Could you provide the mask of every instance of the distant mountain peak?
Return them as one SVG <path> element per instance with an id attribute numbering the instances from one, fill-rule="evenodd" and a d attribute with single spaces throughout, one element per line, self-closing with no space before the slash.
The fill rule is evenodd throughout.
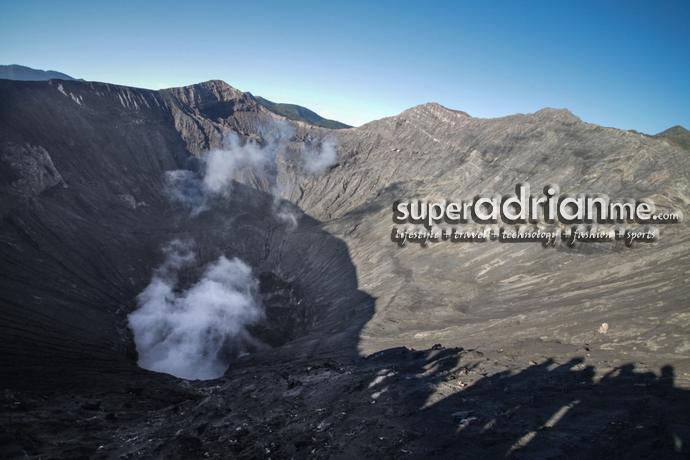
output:
<path id="1" fill-rule="evenodd" d="M 561 108 L 561 109 L 549 107 L 544 107 L 546 108 L 541 109 L 534 113 L 540 114 L 557 115 L 569 116 L 574 117 L 579 119 L 579 117 L 576 117 L 569 109 L 565 108 Z"/>
<path id="2" fill-rule="evenodd" d="M 308 108 L 294 104 L 278 103 L 268 100 L 260 96 L 255 96 L 249 92 L 243 94 L 245 94 L 261 106 L 274 113 L 294 121 L 304 122 L 315 126 L 333 129 L 342 129 L 351 128 L 352 126 L 333 120 L 322 117 Z"/>
<path id="3" fill-rule="evenodd" d="M 12 65 L 0 65 L 0 78 L 9 80 L 30 81 L 40 81 L 52 79 L 71 80 L 76 80 L 76 79 L 63 73 L 51 70 L 46 71 L 32 68 L 25 66 L 14 64 Z"/>
<path id="4" fill-rule="evenodd" d="M 450 115 L 466 117 L 471 117 L 467 112 L 450 109 L 435 102 L 431 102 L 415 106 L 402 112 L 399 116 L 431 116 L 436 117 L 445 115 Z"/>
<path id="5" fill-rule="evenodd" d="M 666 130 L 661 133 L 657 134 L 659 135 L 663 134 L 672 135 L 686 135 L 690 134 L 690 131 L 679 125 L 677 125 L 673 127 Z"/>
<path id="6" fill-rule="evenodd" d="M 675 126 L 653 136 L 653 137 L 658 138 L 662 138 L 672 142 L 686 150 L 690 150 L 690 132 L 686 129 L 679 125 Z"/>
<path id="7" fill-rule="evenodd" d="M 557 120 L 561 122 L 571 123 L 583 121 L 579 117 L 575 115 L 569 110 L 565 108 L 559 109 L 547 107 L 537 111 L 534 115 L 541 118 L 552 120 Z"/>

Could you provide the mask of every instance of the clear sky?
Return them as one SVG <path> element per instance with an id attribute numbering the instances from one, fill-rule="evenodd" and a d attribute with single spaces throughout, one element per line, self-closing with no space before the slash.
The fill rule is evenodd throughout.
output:
<path id="1" fill-rule="evenodd" d="M 323 116 L 356 125 L 398 113 L 417 104 L 432 102 L 484 118 L 534 112 L 544 107 L 567 108 L 586 122 L 655 134 L 679 123 L 690 130 L 690 1 L 522 1 L 376 2 L 170 1 L 0 1 L 0 64 L 19 64 L 45 70 L 57 70 L 78 78 L 154 89 L 191 84 L 218 78 L 237 88 L 274 101 L 304 105 Z"/>

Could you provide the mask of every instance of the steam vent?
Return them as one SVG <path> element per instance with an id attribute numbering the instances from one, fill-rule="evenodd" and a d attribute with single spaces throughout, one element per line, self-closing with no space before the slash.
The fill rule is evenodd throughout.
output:
<path id="1" fill-rule="evenodd" d="M 0 308 L 1 458 L 146 459 L 247 458 L 687 458 L 690 447 L 690 235 L 684 216 L 690 215 L 690 153 L 669 139 L 587 124 L 567 110 L 547 109 L 495 119 L 481 119 L 429 103 L 357 128 L 332 130 L 286 119 L 267 110 L 253 98 L 220 81 L 156 91 L 89 82 L 54 80 L 31 82 L 0 80 Z M 396 240 L 396 231 L 417 228 L 431 233 L 449 228 L 511 232 L 530 223 L 436 221 L 427 226 L 394 219 L 397 203 L 471 202 L 477 197 L 511 197 L 527 182 L 535 199 L 551 186 L 562 196 L 605 196 L 614 201 L 654 204 L 653 214 L 675 216 L 670 220 L 600 224 L 614 236 L 607 241 L 569 241 L 564 235 L 578 225 L 556 221 L 547 228 L 558 233 L 552 240 L 458 239 Z M 615 231 L 654 234 L 653 239 L 616 237 Z"/>

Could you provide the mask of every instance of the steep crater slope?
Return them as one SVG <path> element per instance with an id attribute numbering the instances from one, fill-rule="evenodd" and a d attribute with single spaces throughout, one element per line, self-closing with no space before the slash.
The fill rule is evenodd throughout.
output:
<path id="1" fill-rule="evenodd" d="M 400 345 L 426 347 L 439 343 L 457 346 L 488 346 L 507 349 L 521 341 L 533 339 L 596 346 L 629 354 L 649 363 L 687 362 L 690 352 L 690 318 L 686 310 L 689 294 L 690 243 L 686 221 L 656 225 L 661 235 L 654 243 L 636 243 L 629 247 L 622 241 L 578 243 L 571 247 L 560 240 L 549 248 L 535 242 L 430 243 L 425 246 L 409 241 L 402 248 L 391 240 L 391 229 L 415 227 L 393 223 L 393 205 L 397 200 L 471 201 L 477 196 L 512 195 L 518 183 L 530 183 L 532 196 L 539 197 L 545 185 L 559 186 L 561 195 L 605 194 L 612 200 L 651 200 L 659 212 L 678 212 L 687 216 L 690 199 L 690 159 L 687 152 L 668 142 L 640 134 L 585 123 L 566 110 L 545 109 L 536 113 L 483 120 L 433 104 L 426 104 L 355 129 L 332 133 L 340 141 L 339 163 L 328 175 L 285 187 L 285 196 L 326 224 L 327 231 L 347 242 L 364 289 L 377 299 L 376 314 L 362 334 L 361 350 L 370 352 Z M 324 132 L 307 127 L 296 135 L 301 139 L 324 136 Z M 630 222 L 601 228 L 644 229 L 650 227 Z M 485 228 L 471 221 L 456 228 Z M 499 225 L 509 230 L 515 227 L 499 221 Z M 557 231 L 570 229 L 565 225 L 558 225 Z"/>
<path id="2" fill-rule="evenodd" d="M 220 145 L 222 130 L 234 130 L 246 140 L 261 139 L 259 127 L 273 124 L 275 117 L 224 83 L 211 82 L 193 87 L 157 92 L 93 83 L 59 81 L 37 82 L 1 81 L 0 92 L 4 104 L 0 113 L 0 188 L 4 197 L 0 206 L 0 275 L 2 279 L 0 332 L 3 378 L 8 385 L 45 384 L 44 374 L 70 378 L 81 372 L 104 375 L 133 371 L 136 355 L 126 316 L 136 308 L 136 299 L 164 258 L 161 248 L 173 240 L 191 240 L 198 264 L 182 273 L 182 284 L 198 280 L 204 266 L 223 255 L 243 259 L 258 278 L 266 319 L 251 330 L 262 343 L 275 347 L 308 335 L 327 338 L 311 346 L 323 347 L 339 333 L 354 335 L 371 313 L 373 301 L 357 289 L 356 274 L 345 245 L 322 230 L 318 222 L 307 216 L 299 216 L 299 226 L 292 232 L 275 215 L 276 199 L 259 190 L 236 184 L 230 197 L 217 199 L 212 210 L 193 216 L 189 209 L 170 199 L 170 187 L 164 172 L 185 169 L 192 173 L 200 168 L 195 154 Z"/>

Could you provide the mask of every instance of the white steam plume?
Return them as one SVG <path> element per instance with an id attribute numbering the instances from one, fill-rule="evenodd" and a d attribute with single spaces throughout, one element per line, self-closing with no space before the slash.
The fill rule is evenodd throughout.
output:
<path id="1" fill-rule="evenodd" d="M 184 379 L 211 379 L 220 377 L 227 370 L 229 358 L 245 353 L 247 349 L 262 346 L 246 330 L 247 326 L 255 324 L 263 318 L 263 310 L 258 299 L 258 281 L 252 275 L 250 267 L 237 258 L 230 260 L 223 256 L 205 268 L 202 278 L 188 289 L 182 292 L 178 290 L 178 276 L 181 270 L 196 263 L 191 243 L 174 240 L 164 248 L 166 260 L 154 273 L 152 281 L 137 297 L 139 308 L 129 315 L 129 324 L 132 331 L 139 356 L 139 366 L 154 371 L 168 373 Z"/>
<path id="2" fill-rule="evenodd" d="M 207 266 L 201 279 L 186 290 L 181 291 L 179 285 L 179 273 L 196 264 L 191 243 L 175 240 L 163 248 L 167 259 L 154 273 L 151 283 L 137 297 L 138 309 L 129 315 L 129 325 L 133 332 L 141 367 L 189 379 L 208 379 L 220 377 L 228 367 L 228 359 L 254 348 L 265 346 L 251 337 L 246 328 L 264 318 L 263 308 L 257 300 L 258 282 L 252 275 L 249 267 L 238 259 L 227 260 L 223 255 L 214 263 Z M 294 130 L 287 123 L 277 123 L 259 129 L 266 145 L 249 142 L 242 145 L 238 136 L 232 132 L 225 138 L 223 148 L 211 151 L 202 156 L 202 174 L 184 170 L 166 172 L 166 192 L 170 200 L 190 210 L 191 218 L 212 209 L 215 198 L 229 196 L 238 173 L 252 172 L 245 177 L 256 178 L 274 194 L 271 213 L 291 231 L 297 229 L 301 211 L 291 203 L 281 199 L 283 190 L 276 179 L 279 158 L 286 154 L 288 142 L 294 137 Z M 314 140 L 310 138 L 297 158 L 292 158 L 292 164 L 296 164 L 294 180 L 299 183 L 309 174 L 320 174 L 337 161 L 336 140 Z"/>
<path id="3" fill-rule="evenodd" d="M 300 213 L 292 208 L 296 208 L 293 204 L 280 198 L 280 194 L 274 194 L 272 206 L 272 213 L 275 217 L 286 225 L 286 229 L 288 232 L 292 232 L 297 229 L 300 217 Z"/>
<path id="4" fill-rule="evenodd" d="M 180 204 L 190 210 L 190 214 L 193 218 L 209 208 L 208 201 L 208 194 L 206 188 L 196 173 L 186 170 L 175 170 L 165 172 L 165 178 L 166 184 L 165 193 L 172 202 Z"/>
<path id="5" fill-rule="evenodd" d="M 319 174 L 323 172 L 327 168 L 335 164 L 337 160 L 336 141 L 332 139 L 328 139 L 320 142 L 320 152 L 306 145 L 302 158 L 305 170 L 310 173 Z"/>
<path id="6" fill-rule="evenodd" d="M 205 157 L 205 171 L 203 183 L 210 193 L 229 195 L 229 188 L 237 171 L 247 168 L 253 168 L 259 176 L 266 174 L 267 167 L 275 167 L 276 161 L 276 148 L 270 144 L 263 148 L 252 141 L 240 146 L 240 139 L 235 133 L 231 133 L 225 139 L 225 144 L 224 148 L 210 151 Z"/>
<path id="7" fill-rule="evenodd" d="M 244 177 L 253 177 L 264 183 L 274 196 L 271 212 L 277 219 L 285 224 L 288 231 L 294 231 L 298 226 L 300 215 L 298 210 L 282 202 L 283 189 L 276 179 L 278 168 L 278 159 L 286 155 L 287 146 L 294 135 L 294 129 L 287 123 L 273 123 L 258 129 L 266 143 L 263 147 L 252 141 L 242 144 L 237 134 L 231 132 L 224 138 L 223 147 L 207 152 L 202 158 L 202 174 L 184 170 L 170 171 L 166 173 L 167 194 L 171 200 L 189 209 L 192 218 L 212 208 L 213 198 L 221 196 L 228 197 L 232 190 L 232 184 L 240 172 L 251 171 L 252 175 Z M 335 139 L 314 139 L 310 137 L 299 151 L 293 176 L 298 184 L 310 174 L 321 174 L 330 166 L 337 162 L 337 143 Z"/>

